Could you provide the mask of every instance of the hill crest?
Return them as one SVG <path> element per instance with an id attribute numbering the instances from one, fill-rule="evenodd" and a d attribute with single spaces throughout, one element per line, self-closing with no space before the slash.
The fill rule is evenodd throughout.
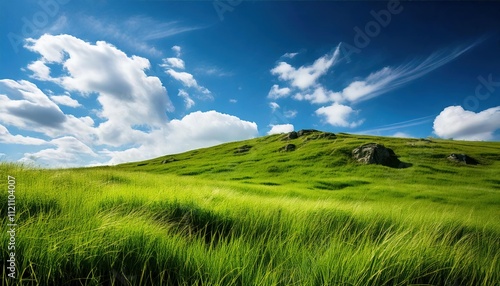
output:
<path id="1" fill-rule="evenodd" d="M 209 179 L 252 182 L 274 184 L 292 184 L 312 178 L 330 180 L 343 176 L 358 178 L 370 178 L 374 180 L 386 177 L 401 176 L 399 180 L 423 177 L 426 181 L 430 178 L 444 183 L 446 180 L 440 180 L 440 174 L 453 174 L 457 181 L 459 176 L 466 177 L 475 172 L 493 172 L 499 169 L 500 153 L 500 142 L 476 142 L 433 139 L 399 138 L 324 132 L 312 129 L 282 134 L 270 135 L 242 141 L 226 143 L 211 147 L 194 150 L 178 154 L 168 155 L 149 160 L 119 165 L 115 168 L 135 171 L 174 174 L 184 176 L 201 176 Z M 380 165 L 362 165 L 352 158 L 352 150 L 368 143 L 377 143 L 393 150 L 401 162 L 409 163 L 413 167 L 402 169 L 395 169 Z M 479 162 L 477 166 L 461 164 L 448 160 L 449 154 L 466 154 Z"/>

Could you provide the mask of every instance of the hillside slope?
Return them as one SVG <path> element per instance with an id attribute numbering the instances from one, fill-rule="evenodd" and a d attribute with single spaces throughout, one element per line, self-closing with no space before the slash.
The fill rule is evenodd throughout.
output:
<path id="1" fill-rule="evenodd" d="M 232 181 L 253 184 L 273 186 L 286 186 L 293 189 L 337 190 L 350 188 L 349 196 L 354 196 L 360 192 L 366 197 L 368 191 L 385 187 L 386 191 L 403 192 L 415 190 L 418 185 L 426 186 L 419 190 L 418 196 L 425 198 L 424 192 L 435 192 L 439 190 L 448 194 L 452 186 L 468 187 L 485 193 L 485 199 L 491 199 L 490 203 L 499 203 L 498 198 L 491 191 L 500 189 L 500 180 L 496 177 L 500 172 L 500 142 L 473 142 L 448 140 L 381 137 L 340 133 L 336 134 L 314 131 L 290 140 L 288 134 L 271 135 L 245 141 L 229 143 L 175 155 L 169 155 L 146 161 L 125 164 L 115 167 L 122 170 L 174 174 L 185 176 L 195 176 L 220 181 Z M 352 150 L 359 146 L 371 142 L 379 143 L 394 150 L 402 162 L 407 163 L 411 166 L 402 170 L 379 165 L 364 165 L 352 160 Z M 467 165 L 450 161 L 446 158 L 453 153 L 466 154 L 478 160 L 479 165 Z M 295 145 L 295 150 L 291 151 L 282 150 L 289 144 Z M 460 191 L 456 198 L 467 199 Z M 433 186 L 432 190 L 427 186 Z"/>
<path id="2" fill-rule="evenodd" d="M 3 272 L 3 285 L 284 285 L 485 285 L 496 285 L 500 278 L 500 178 L 500 143 L 408 139 L 325 133 L 314 131 L 295 138 L 287 134 L 262 137 L 119 166 L 56 170 L 33 169 L 14 164 L 0 164 L 0 173 L 15 185 L 16 222 L 15 252 L 17 279 L 12 279 Z M 352 149 L 370 142 L 380 143 L 394 150 L 409 167 L 400 169 L 377 165 L 362 165 L 351 159 Z M 1 226 L 0 241 L 11 241 L 7 206 L 12 198 L 0 195 Z M 446 157 L 452 153 L 467 154 L 480 162 L 476 166 L 450 162 Z M 5 247 L 0 259 L 7 261 L 12 255 Z"/>

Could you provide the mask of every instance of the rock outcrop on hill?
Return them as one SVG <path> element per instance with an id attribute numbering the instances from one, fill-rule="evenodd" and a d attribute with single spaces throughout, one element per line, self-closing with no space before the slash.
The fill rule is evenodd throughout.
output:
<path id="1" fill-rule="evenodd" d="M 311 129 L 305 129 L 297 131 L 299 132 L 294 131 L 287 133 L 281 137 L 281 141 L 289 141 L 303 137 L 302 142 L 313 140 L 322 139 L 336 139 L 336 135 L 334 133 L 326 132 L 322 132 L 317 130 Z M 298 147 L 294 144 L 288 144 L 277 150 L 280 152 L 287 152 L 294 151 Z"/>
<path id="2" fill-rule="evenodd" d="M 335 134 L 334 133 L 326 132 L 321 132 L 321 133 L 313 135 L 310 136 L 306 138 L 306 141 L 320 139 L 335 139 L 337 138 Z"/>
<path id="3" fill-rule="evenodd" d="M 293 131 L 288 133 L 283 136 L 282 140 L 284 141 L 296 139 L 305 136 L 307 136 L 305 140 L 308 141 L 308 140 L 323 139 L 336 139 L 336 135 L 334 133 L 326 132 L 322 132 L 317 130 L 311 129 L 305 129 L 301 130 L 297 131 L 299 132 Z"/>
<path id="4" fill-rule="evenodd" d="M 172 158 L 172 157 L 164 160 L 162 160 L 161 164 L 166 164 L 178 161 L 176 158 Z"/>
<path id="5" fill-rule="evenodd" d="M 287 144 L 287 145 L 279 149 L 281 150 L 278 151 L 282 152 L 286 152 L 295 151 L 296 147 L 296 145 L 292 144 Z"/>
<path id="6" fill-rule="evenodd" d="M 300 137 L 314 132 L 320 132 L 320 131 L 313 129 L 301 129 L 303 130 L 299 130 L 297 134 L 299 138 Z"/>
<path id="7" fill-rule="evenodd" d="M 479 163 L 477 160 L 465 154 L 460 154 L 452 153 L 446 158 L 449 160 L 453 162 L 466 164 L 467 165 L 478 165 Z"/>
<path id="8" fill-rule="evenodd" d="M 249 151 L 253 147 L 249 145 L 244 145 L 234 150 L 235 155 L 236 154 L 245 153 Z"/>
<path id="9" fill-rule="evenodd" d="M 298 138 L 298 136 L 297 132 L 293 131 L 291 132 L 290 132 L 287 134 L 286 135 L 283 139 L 284 140 L 292 140 Z"/>
<path id="10" fill-rule="evenodd" d="M 378 164 L 394 168 L 404 168 L 409 166 L 409 164 L 401 162 L 398 157 L 393 150 L 384 146 L 380 144 L 374 143 L 368 143 L 354 149 L 352 152 L 353 159 L 360 163 L 367 164 Z"/>

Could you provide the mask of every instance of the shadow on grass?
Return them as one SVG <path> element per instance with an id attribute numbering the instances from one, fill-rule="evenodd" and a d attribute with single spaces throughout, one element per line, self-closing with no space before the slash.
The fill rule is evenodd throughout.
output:
<path id="1" fill-rule="evenodd" d="M 17 199 L 15 209 L 19 220 L 27 220 L 28 218 L 37 216 L 42 214 L 60 215 L 62 208 L 60 204 L 55 198 L 47 198 L 31 197 L 29 198 Z M 0 199 L 2 207 L 0 208 L 2 217 L 7 217 L 9 209 L 8 207 L 7 200 Z M 7 196 L 4 197 L 7 198 Z"/>
<path id="2" fill-rule="evenodd" d="M 148 210 L 154 213 L 153 219 L 162 223 L 167 223 L 174 226 L 175 231 L 187 236 L 193 236 L 201 238 L 207 245 L 216 246 L 221 239 L 229 236 L 234 223 L 230 218 L 202 208 L 194 203 L 183 203 L 176 201 L 171 202 L 161 202 L 150 205 Z"/>
<path id="3" fill-rule="evenodd" d="M 441 169 L 437 168 L 427 165 L 420 165 L 419 167 L 423 168 L 424 169 L 430 170 L 432 174 L 438 173 L 447 174 L 455 174 L 459 173 L 457 171 Z"/>
<path id="4" fill-rule="evenodd" d="M 316 181 L 313 186 L 313 188 L 317 189 L 326 190 L 340 190 L 344 189 L 348 187 L 352 187 L 369 184 L 369 182 L 365 181 L 361 181 L 356 180 L 356 181 L 339 182 L 331 181 Z"/>

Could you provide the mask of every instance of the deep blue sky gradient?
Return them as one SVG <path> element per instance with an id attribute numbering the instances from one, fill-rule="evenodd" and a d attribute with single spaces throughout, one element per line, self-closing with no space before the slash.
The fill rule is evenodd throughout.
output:
<path id="1" fill-rule="evenodd" d="M 350 54 L 350 61 L 343 59 L 318 79 L 318 83 L 332 91 L 340 91 L 354 81 L 363 79 L 385 67 L 393 67 L 424 59 L 438 51 L 449 51 L 472 44 L 476 45 L 455 59 L 419 78 L 368 100 L 349 104 L 357 113 L 353 119 L 364 119 L 364 123 L 354 128 L 330 125 L 314 112 L 320 107 L 328 105 L 296 100 L 290 97 L 273 100 L 267 96 L 274 83 L 284 88 L 288 84 L 270 72 L 282 60 L 296 67 L 312 64 L 316 59 L 333 52 L 340 43 L 354 45 L 355 27 L 363 29 L 367 23 L 374 20 L 372 13 L 387 8 L 388 2 L 300 1 L 244 1 L 223 14 L 223 21 L 219 16 L 212 1 L 72 1 L 60 6 L 55 16 L 49 18 L 49 23 L 31 36 L 36 39 L 44 33 L 69 34 L 93 44 L 104 40 L 130 56 L 135 55 L 148 59 L 152 66 L 147 75 L 160 77 L 176 110 L 166 115 L 170 120 L 179 119 L 192 112 L 213 110 L 257 123 L 259 135 L 265 135 L 271 128 L 271 124 L 293 124 L 295 129 L 312 128 L 335 132 L 363 133 L 390 136 L 398 132 L 414 137 L 437 136 L 433 131 L 433 119 L 448 106 L 461 106 L 467 110 L 464 100 L 469 96 L 474 96 L 479 76 L 486 78 L 490 75 L 500 83 L 500 2 L 432 2 L 401 2 L 402 12 L 391 16 L 390 22 L 358 53 Z M 43 90 L 46 83 L 31 78 L 26 66 L 40 56 L 19 45 L 17 53 L 8 40 L 9 32 L 22 36 L 23 18 L 31 20 L 33 15 L 41 10 L 36 1 L 3 1 L 0 5 L 0 33 L 2 37 L 0 52 L 0 79 L 30 80 Z M 104 32 L 86 27 L 84 19 L 91 19 L 126 29 L 120 24 L 134 17 L 142 17 L 158 22 L 176 22 L 178 26 L 191 27 L 196 29 L 167 37 L 146 41 L 160 53 L 154 54 L 137 49 L 131 43 Z M 163 58 L 176 57 L 171 47 L 175 45 L 182 47 L 182 58 L 186 65 L 186 71 L 194 75 L 198 83 L 211 91 L 213 99 L 204 99 L 192 93 L 197 105 L 187 110 L 177 92 L 182 85 L 164 72 L 160 66 Z M 61 106 L 61 111 L 79 116 L 91 116 L 97 125 L 104 121 L 88 111 L 100 107 L 94 98 L 75 97 L 85 108 L 72 108 Z M 18 159 L 25 153 L 44 149 L 39 146 L 26 146 L 0 142 L 0 153 L 9 154 L 10 161 Z M 500 106 L 500 86 L 486 99 L 479 101 L 473 112 L 478 113 L 484 110 Z M 50 140 L 48 136 L 6 125 L 11 134 L 18 134 Z M 422 124 L 382 130 L 387 125 L 418 119 L 426 119 Z M 287 119 L 282 115 L 285 110 L 297 110 L 297 117 Z M 66 24 L 53 30 L 51 28 L 61 16 L 66 17 Z M 274 112 L 269 107 L 270 102 L 277 102 L 281 108 Z M 139 31 L 124 31 L 132 37 L 140 38 Z M 299 53 L 292 60 L 281 56 L 293 52 Z M 63 72 L 59 67 L 53 67 L 52 74 Z M 493 140 L 500 139 L 497 129 Z M 216 70 L 211 75 L 203 71 Z"/>

